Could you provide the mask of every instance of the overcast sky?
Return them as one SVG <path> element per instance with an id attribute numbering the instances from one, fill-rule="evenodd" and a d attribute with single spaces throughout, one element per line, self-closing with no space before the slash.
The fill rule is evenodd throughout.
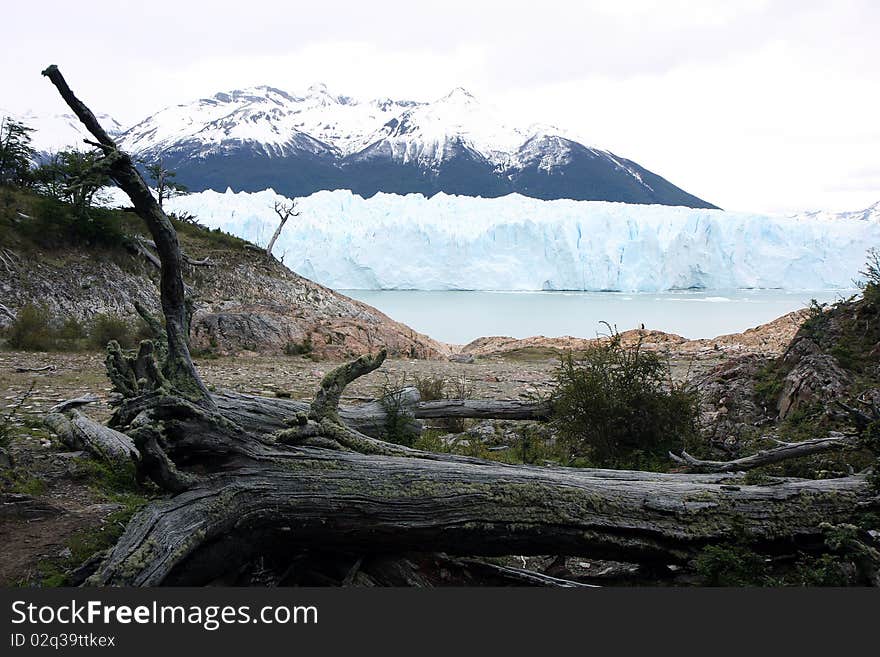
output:
<path id="1" fill-rule="evenodd" d="M 585 141 L 634 160 L 690 192 L 728 209 L 781 212 L 809 209 L 855 210 L 880 200 L 880 1 L 738 0 L 721 1 L 573 0 L 400 2 L 375 0 L 318 2 L 115 0 L 61 1 L 33 0 L 3 5 L 0 56 L 0 105 L 16 111 L 62 112 L 61 100 L 39 72 L 50 63 L 58 64 L 73 88 L 92 107 L 128 125 L 167 105 L 253 84 L 268 84 L 296 93 L 321 80 L 331 92 L 369 98 L 383 96 L 433 100 L 462 85 L 483 101 L 509 108 L 513 117 L 560 125 Z"/>

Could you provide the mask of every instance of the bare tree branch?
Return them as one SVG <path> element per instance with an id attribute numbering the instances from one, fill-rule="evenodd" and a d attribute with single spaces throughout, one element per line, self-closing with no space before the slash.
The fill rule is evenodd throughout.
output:
<path id="1" fill-rule="evenodd" d="M 274 210 L 279 218 L 279 224 L 268 244 L 266 250 L 266 255 L 271 256 L 275 244 L 282 231 L 285 224 L 290 217 L 295 217 L 301 215 L 296 210 L 296 200 L 293 200 L 288 203 L 277 201 L 274 204 Z"/>
<path id="2" fill-rule="evenodd" d="M 148 186 L 134 165 L 130 156 L 119 149 L 86 105 L 75 96 L 57 67 L 53 64 L 43 71 L 79 119 L 102 147 L 105 153 L 104 159 L 110 176 L 129 197 L 137 213 L 146 223 L 156 244 L 161 265 L 160 282 L 161 302 L 166 321 L 168 352 L 164 365 L 166 377 L 180 394 L 209 406 L 213 405 L 207 390 L 192 362 L 188 347 L 188 317 L 184 284 L 182 276 L 182 258 L 177 236 L 173 226 L 154 198 Z"/>
<path id="3" fill-rule="evenodd" d="M 826 437 L 794 443 L 781 443 L 779 447 L 760 451 L 752 455 L 729 461 L 700 460 L 683 451 L 680 456 L 670 452 L 669 456 L 675 461 L 686 465 L 689 472 L 729 472 L 744 471 L 790 459 L 841 449 L 851 448 L 857 446 L 857 440 L 855 436 L 832 432 Z"/>

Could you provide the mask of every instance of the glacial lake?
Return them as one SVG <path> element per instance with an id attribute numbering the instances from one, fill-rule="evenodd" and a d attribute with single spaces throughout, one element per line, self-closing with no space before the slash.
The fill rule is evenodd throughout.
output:
<path id="1" fill-rule="evenodd" d="M 530 292 L 378 290 L 340 290 L 343 294 L 374 306 L 392 318 L 436 339 L 455 344 L 465 344 L 479 337 L 496 335 L 523 338 L 537 335 L 591 337 L 608 332 L 601 323 L 605 321 L 622 331 L 641 327 L 678 334 L 690 339 L 709 338 L 724 334 L 739 332 L 773 320 L 791 311 L 808 306 L 812 298 L 820 302 L 832 302 L 855 294 L 855 290 L 792 291 L 786 290 L 710 290 L 655 293 L 579 292 Z"/>

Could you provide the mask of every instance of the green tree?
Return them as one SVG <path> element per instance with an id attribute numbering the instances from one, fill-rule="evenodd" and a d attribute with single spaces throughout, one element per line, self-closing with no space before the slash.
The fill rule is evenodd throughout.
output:
<path id="1" fill-rule="evenodd" d="M 56 200 L 66 200 L 66 193 L 67 182 L 60 159 L 60 154 L 54 153 L 45 158 L 40 165 L 33 170 L 33 175 L 34 185 L 38 192 Z"/>
<path id="2" fill-rule="evenodd" d="M 1 117 L 0 122 L 0 184 L 23 186 L 29 182 L 31 169 L 36 153 L 35 149 L 31 145 L 31 133 L 35 130 L 9 117 Z"/>
<path id="3" fill-rule="evenodd" d="M 146 166 L 146 170 L 149 176 L 154 182 L 158 198 L 158 202 L 160 209 L 163 205 L 163 201 L 188 191 L 187 187 L 173 180 L 176 176 L 176 172 L 165 168 L 163 160 L 161 158 L 159 161 Z"/>
<path id="4" fill-rule="evenodd" d="M 68 202 L 72 205 L 79 216 L 85 216 L 89 208 L 93 206 L 96 196 L 101 188 L 112 183 L 110 178 L 102 169 L 99 161 L 102 154 L 98 151 L 86 151 L 68 150 L 56 154 L 47 162 L 36 169 L 34 175 L 37 186 L 44 193 L 54 198 Z"/>

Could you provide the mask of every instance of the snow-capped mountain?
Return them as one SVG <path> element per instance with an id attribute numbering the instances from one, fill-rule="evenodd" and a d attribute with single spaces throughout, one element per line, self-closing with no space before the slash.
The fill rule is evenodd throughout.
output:
<path id="1" fill-rule="evenodd" d="M 522 125 L 510 120 L 503 110 L 482 102 L 460 87 L 431 103 L 385 98 L 365 100 L 330 93 L 324 84 L 316 84 L 298 96 L 267 85 L 229 92 L 164 109 L 125 130 L 108 115 L 98 117 L 126 150 L 145 162 L 161 159 L 191 189 L 257 191 L 271 187 L 290 197 L 306 196 L 320 190 L 347 189 L 366 198 L 379 192 L 432 195 L 441 192 L 471 196 L 496 197 L 515 192 L 542 199 L 600 200 L 710 208 L 714 207 L 629 160 L 600 149 L 588 147 L 560 129 L 544 124 Z M 42 117 L 31 114 L 15 117 L 38 130 L 33 136 L 38 151 L 46 152 L 82 146 L 83 129 L 70 114 Z"/>
<path id="2" fill-rule="evenodd" d="M 297 273 L 335 289 L 617 290 L 650 292 L 674 289 L 778 288 L 792 290 L 852 289 L 870 247 L 880 245 L 880 203 L 862 212 L 801 214 L 782 216 L 675 207 L 559 199 L 548 201 L 511 194 L 502 198 L 478 199 L 439 193 L 430 198 L 415 194 L 404 196 L 380 193 L 368 199 L 339 190 L 318 192 L 298 201 L 299 217 L 286 224 L 273 252 Z M 273 204 L 283 198 L 272 190 L 250 193 L 204 191 L 168 200 L 170 210 L 194 214 L 199 222 L 265 245 L 278 223 Z"/>
<path id="3" fill-rule="evenodd" d="M 145 160 L 163 159 L 191 189 L 256 191 L 271 187 L 288 196 L 304 196 L 320 190 L 348 189 L 367 198 L 378 192 L 434 194 L 440 192 L 492 198 L 514 192 L 545 199 L 563 198 L 709 207 L 714 206 L 687 193 L 635 163 L 602 150 L 587 147 L 550 125 L 518 125 L 507 119 L 502 111 L 481 102 L 461 87 L 431 103 L 384 98 L 367 101 L 331 94 L 323 84 L 316 84 L 299 96 L 266 86 L 228 92 L 162 110 L 127 130 L 120 138 L 122 147 Z"/>
<path id="4" fill-rule="evenodd" d="M 40 155 L 46 155 L 63 150 L 72 149 L 85 149 L 83 139 L 91 137 L 76 117 L 69 113 L 63 114 L 41 115 L 30 111 L 23 113 L 17 113 L 0 109 L 0 117 L 7 117 L 22 123 L 35 131 L 31 133 L 31 143 Z M 110 136 L 119 136 L 125 129 L 117 121 L 107 114 L 97 113 L 96 116 Z"/>

